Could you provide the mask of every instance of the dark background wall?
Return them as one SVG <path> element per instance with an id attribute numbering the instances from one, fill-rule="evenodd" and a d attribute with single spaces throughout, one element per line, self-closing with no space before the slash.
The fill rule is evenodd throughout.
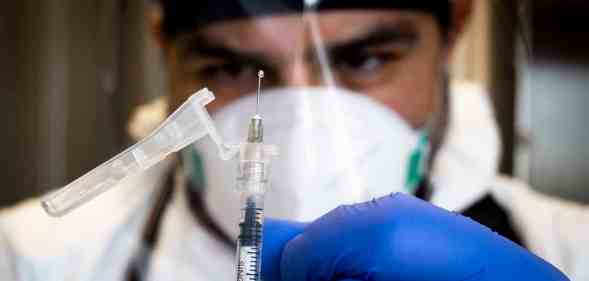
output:
<path id="1" fill-rule="evenodd" d="M 17 147 L 14 147 L 18 141 L 18 136 L 25 133 L 23 130 L 19 134 L 17 130 L 19 124 L 16 119 L 17 105 L 17 83 L 19 70 L 16 58 L 18 54 L 19 47 L 17 33 L 11 31 L 13 22 L 17 20 L 16 5 L 13 1 L 2 1 L 0 4 L 0 44 L 2 44 L 2 51 L 0 51 L 0 64 L 6 65 L 0 68 L 0 120 L 4 120 L 0 123 L 5 130 L 1 135 L 0 142 L 2 148 L 3 159 L 0 163 L 1 176 L 5 183 L 2 194 L 0 197 L 2 202 L 8 202 L 14 199 L 12 187 L 16 185 L 18 169 L 15 162 L 19 153 Z"/>
<path id="2" fill-rule="evenodd" d="M 146 38 L 144 13 L 146 0 L 99 0 L 85 1 L 69 0 L 47 1 L 24 0 L 20 1 L 0 1 L 0 91 L 1 97 L 0 108 L 3 132 L 0 145 L 4 161 L 0 161 L 0 177 L 3 181 L 0 197 L 0 205 L 5 205 L 67 183 L 116 153 L 127 144 L 125 125 L 132 108 L 146 99 L 163 93 L 164 88 L 157 59 Z"/>

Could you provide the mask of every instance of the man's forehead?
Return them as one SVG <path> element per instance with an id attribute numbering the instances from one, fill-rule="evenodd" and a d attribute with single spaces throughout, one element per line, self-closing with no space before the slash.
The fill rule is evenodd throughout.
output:
<path id="1" fill-rule="evenodd" d="M 239 19 L 278 15 L 298 14 L 309 10 L 304 4 L 304 0 L 201 0 L 197 1 L 191 0 L 161 0 L 164 16 L 164 30 L 168 36 L 174 37 L 180 33 L 193 31 L 195 27 L 201 27 L 216 23 Z M 444 27 L 449 26 L 450 0 L 321 0 L 319 1 L 311 1 L 319 3 L 313 9 L 321 13 L 333 11 L 352 10 L 397 10 L 420 11 L 430 13 Z"/>
<path id="2" fill-rule="evenodd" d="M 192 46 L 207 46 L 222 47 L 234 50 L 240 50 L 252 54 L 260 54 L 271 57 L 280 57 L 300 55 L 304 50 L 308 50 L 313 43 L 309 23 L 302 15 L 283 15 L 230 21 L 211 25 L 200 29 L 193 33 Z M 420 12 L 395 11 L 335 11 L 322 13 L 315 18 L 323 43 L 327 46 L 343 45 L 376 33 L 389 33 L 391 37 L 396 34 L 414 33 L 417 24 L 431 18 Z M 189 34 L 186 38 L 192 38 Z"/>

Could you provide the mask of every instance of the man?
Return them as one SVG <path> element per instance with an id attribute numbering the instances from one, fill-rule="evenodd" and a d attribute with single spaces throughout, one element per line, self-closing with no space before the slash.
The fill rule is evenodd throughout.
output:
<path id="1" fill-rule="evenodd" d="M 267 216 L 286 220 L 267 219 L 264 232 L 263 280 L 567 280 L 556 268 L 479 224 L 409 196 L 392 192 L 410 193 L 445 208 L 462 213 L 514 241 L 537 251 L 577 278 L 588 278 L 576 255 L 570 260 L 560 259 L 565 252 L 557 247 L 545 252 L 538 246 L 561 237 L 546 239 L 538 234 L 552 229 L 534 229 L 519 200 L 557 216 L 560 210 L 574 210 L 574 206 L 546 199 L 506 179 L 497 179 L 495 174 L 498 140 L 488 101 L 476 87 L 457 86 L 450 90 L 446 67 L 455 42 L 468 15 L 470 1 L 230 1 L 197 1 L 163 0 L 160 13 L 152 18 L 153 32 L 165 58 L 170 82 L 169 113 L 196 90 L 208 86 L 218 97 L 208 108 L 226 142 L 240 142 L 254 103 L 258 69 L 265 71 L 261 110 L 266 122 L 267 143 L 277 143 L 282 151 L 271 170 L 274 189 L 267 194 Z M 182 161 L 167 160 L 62 219 L 53 221 L 40 212 L 36 200 L 5 212 L 0 222 L 1 270 L 9 280 L 223 280 L 233 278 L 234 240 L 237 233 L 238 198 L 230 187 L 235 178 L 233 162 L 220 162 L 209 142 L 200 141 L 182 151 Z M 134 124 L 132 130 L 139 139 L 146 135 L 139 129 L 146 124 Z M 23 220 L 31 226 L 21 228 Z"/>

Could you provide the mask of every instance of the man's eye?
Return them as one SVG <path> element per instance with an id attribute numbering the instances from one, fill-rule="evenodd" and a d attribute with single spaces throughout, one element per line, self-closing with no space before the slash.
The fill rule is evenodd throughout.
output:
<path id="1" fill-rule="evenodd" d="M 258 67 L 254 65 L 246 63 L 234 62 L 230 62 L 226 63 L 223 63 L 203 66 L 198 72 L 197 75 L 202 79 L 212 81 L 240 81 L 243 79 L 252 79 L 252 77 L 255 77 Z"/>
<path id="2" fill-rule="evenodd" d="M 334 64 L 340 71 L 351 72 L 373 72 L 378 70 L 382 67 L 389 62 L 394 59 L 394 55 L 386 53 L 358 53 L 339 58 L 334 59 Z"/>

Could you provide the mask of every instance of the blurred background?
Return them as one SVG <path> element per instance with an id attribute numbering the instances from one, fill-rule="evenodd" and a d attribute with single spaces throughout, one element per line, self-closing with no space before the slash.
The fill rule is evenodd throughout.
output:
<path id="1" fill-rule="evenodd" d="M 51 0 L 0 1 L 0 111 L 4 132 L 0 142 L 4 161 L 0 162 L 0 178 L 4 180 L 0 194 L 0 206 L 5 206 L 67 183 L 115 154 L 130 144 L 126 132 L 126 124 L 134 108 L 166 92 L 164 72 L 159 54 L 147 32 L 146 14 L 150 3 L 146 0 Z M 582 202 L 589 202 L 589 116 L 586 109 L 589 104 L 589 27 L 584 21 L 589 0 L 533 0 L 516 1 L 476 0 L 475 13 L 456 53 L 452 71 L 455 78 L 481 83 L 489 89 L 495 104 L 504 142 L 504 155 L 501 168 L 504 173 L 512 174 L 529 182 L 540 191 Z"/>

